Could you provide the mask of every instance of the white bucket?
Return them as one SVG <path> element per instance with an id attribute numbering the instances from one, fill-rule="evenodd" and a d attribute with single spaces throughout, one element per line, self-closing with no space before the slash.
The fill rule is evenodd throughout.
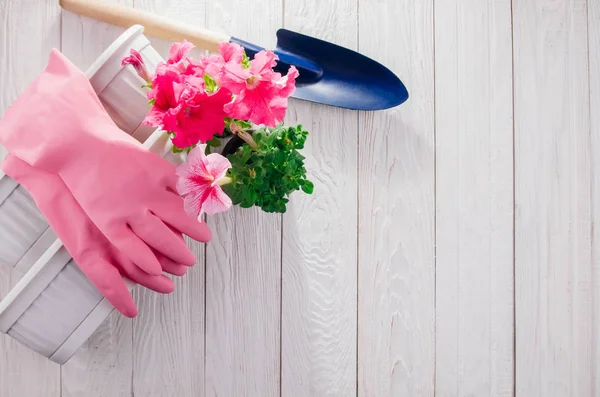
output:
<path id="1" fill-rule="evenodd" d="M 15 267 L 22 272 L 27 271 L 29 266 L 38 259 L 54 240 L 46 236 L 49 226 L 25 188 L 19 185 L 4 173 L 0 172 L 0 237 L 0 265 Z"/>
<path id="2" fill-rule="evenodd" d="M 6 333 L 25 345 L 53 361 L 63 364 L 76 352 L 111 313 L 114 308 L 96 289 L 81 271 L 48 225 L 25 189 L 5 175 L 0 174 L 0 264 L 6 264 L 27 273 L 0 303 L 0 331 Z M 122 129 L 144 143 L 145 147 L 176 165 L 181 163 L 182 157 L 172 153 L 168 135 L 151 127 L 142 127 L 141 123 L 149 110 L 145 89 L 140 88 L 144 82 L 131 67 L 121 67 L 121 59 L 129 54 L 130 48 L 135 48 L 143 57 L 151 72 L 162 59 L 143 34 L 143 27 L 136 25 L 127 30 L 100 56 L 87 73 L 93 86 L 110 115 Z M 133 284 L 127 281 L 129 288 L 133 289 Z"/>
<path id="3" fill-rule="evenodd" d="M 55 362 L 62 364 L 67 361 L 103 322 L 113 309 L 73 261 L 69 254 L 59 240 L 55 241 L 0 303 L 0 331 L 6 333 L 25 345 Z M 127 282 L 131 289 L 133 284 Z"/>
<path id="4" fill-rule="evenodd" d="M 143 142 L 155 131 L 156 127 L 140 126 L 150 108 L 146 95 L 147 89 L 140 87 L 145 83 L 131 66 L 121 66 L 121 59 L 129 55 L 132 48 L 140 52 L 150 72 L 154 71 L 157 64 L 163 60 L 144 35 L 142 26 L 135 25 L 127 30 L 108 47 L 91 66 L 86 73 L 91 83 L 109 114 L 120 128 L 141 142 Z M 48 231 L 48 225 L 24 187 L 20 187 L 12 179 L 0 172 L 0 237 L 0 264 L 14 267 L 24 273 L 56 239 Z"/>
<path id="5" fill-rule="evenodd" d="M 121 60 L 129 55 L 132 48 L 138 51 L 142 57 L 149 73 L 153 73 L 156 67 L 163 59 L 151 45 L 149 40 L 143 34 L 143 27 L 139 25 L 134 25 L 117 38 L 91 66 L 86 73 L 92 86 L 109 114 L 118 126 L 142 143 L 156 128 L 141 125 L 149 110 L 147 95 L 148 88 L 141 88 L 146 82 L 138 76 L 133 66 L 121 66 Z"/>

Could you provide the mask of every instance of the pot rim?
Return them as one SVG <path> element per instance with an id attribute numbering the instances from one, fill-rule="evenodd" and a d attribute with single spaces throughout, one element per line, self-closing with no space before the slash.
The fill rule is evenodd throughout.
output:
<path id="1" fill-rule="evenodd" d="M 77 266 L 58 238 L 52 245 L 11 290 L 0 303 L 0 332 L 8 333 L 21 317 L 52 283 L 60 272 L 67 266 Z M 69 335 L 52 354 L 48 355 L 38 352 L 56 363 L 63 364 L 69 360 L 90 337 L 111 313 L 114 309 L 108 300 L 102 297 L 89 313 L 73 328 L 69 330 Z M 135 284 L 124 278 L 125 283 L 130 291 L 134 288 Z M 69 294 L 70 290 L 63 290 L 62 293 Z"/>
<path id="2" fill-rule="evenodd" d="M 72 259 L 67 250 L 63 246 L 61 241 L 57 239 L 52 245 L 36 262 L 19 281 L 0 302 L 0 332 L 7 333 L 23 314 L 54 279 L 58 274 L 68 263 Z"/>
<path id="3" fill-rule="evenodd" d="M 144 44 L 135 49 L 139 52 L 148 45 L 150 45 L 149 40 L 143 35 L 144 27 L 140 25 L 133 25 L 124 32 L 114 41 L 108 47 L 87 70 L 86 74 L 95 92 L 99 94 L 109 85 L 124 67 L 121 64 L 121 59 L 129 54 L 130 49 L 134 48 L 133 44 L 138 38 Z"/>

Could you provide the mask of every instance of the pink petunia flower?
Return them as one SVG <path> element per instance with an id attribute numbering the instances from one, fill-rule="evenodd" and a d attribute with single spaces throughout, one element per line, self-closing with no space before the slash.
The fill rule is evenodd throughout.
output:
<path id="1" fill-rule="evenodd" d="M 243 59 L 244 48 L 238 44 L 226 42 L 219 44 L 219 52 L 223 59 L 224 63 L 230 63 L 241 64 Z"/>
<path id="2" fill-rule="evenodd" d="M 183 91 L 184 87 L 180 73 L 172 66 L 161 62 L 156 69 L 156 73 L 152 82 L 152 89 L 148 94 L 148 98 L 153 104 L 152 108 L 146 117 L 143 123 L 144 125 L 159 126 L 163 126 L 165 116 L 171 109 L 176 108 L 179 104 L 181 95 Z"/>
<path id="3" fill-rule="evenodd" d="M 221 85 L 231 91 L 235 96 L 234 100 L 226 105 L 224 109 L 229 117 L 251 121 L 256 124 L 263 124 L 273 128 L 283 120 L 287 107 L 287 98 L 295 91 L 295 81 L 299 73 L 295 67 L 291 66 L 287 75 L 282 77 L 280 73 L 274 72 L 272 69 L 276 64 L 278 58 L 272 51 L 264 50 L 256 54 L 249 68 L 245 68 L 241 63 L 235 62 L 226 63 L 223 69 L 221 80 Z"/>
<path id="4" fill-rule="evenodd" d="M 228 179 L 225 175 L 232 164 L 222 155 L 215 153 L 205 156 L 205 151 L 206 145 L 200 145 L 191 151 L 188 157 L 188 161 L 177 168 L 176 175 L 178 176 L 177 187 L 178 192 L 184 199 L 184 206 L 187 213 L 193 218 L 202 221 L 201 217 L 203 213 L 211 215 L 228 210 L 232 205 L 232 201 L 223 190 L 220 185 Z"/>
<path id="5" fill-rule="evenodd" d="M 173 43 L 170 48 L 167 64 L 172 65 L 181 72 L 185 71 L 187 67 L 186 62 L 189 53 L 195 46 L 189 42 L 184 39 L 181 43 Z"/>
<path id="6" fill-rule="evenodd" d="M 188 59 L 188 64 L 184 73 L 186 75 L 191 76 L 202 77 L 205 71 L 206 65 L 204 61 L 203 57 L 202 57 L 198 60 L 191 58 Z"/>
<path id="7" fill-rule="evenodd" d="M 140 54 L 136 50 L 132 49 L 130 51 L 130 56 L 123 58 L 121 64 L 123 66 L 129 65 L 133 66 L 138 75 L 145 81 L 149 83 L 151 81 L 150 76 L 145 65 L 143 60 Z"/>
<path id="8" fill-rule="evenodd" d="M 222 54 L 213 54 L 209 56 L 201 56 L 199 60 L 188 58 L 188 65 L 185 74 L 201 77 L 206 73 L 220 86 L 221 78 L 225 64 Z"/>
<path id="9" fill-rule="evenodd" d="M 225 116 L 224 105 L 231 101 L 231 93 L 227 90 L 222 88 L 213 93 L 206 93 L 199 78 L 192 79 L 190 78 L 177 106 L 171 109 L 165 114 L 164 119 L 163 128 L 168 131 L 175 132 L 175 137 L 171 140 L 176 147 L 183 148 L 194 145 L 199 142 L 203 143 L 213 138 L 213 135 L 222 133 L 225 126 Z"/>
<path id="10" fill-rule="evenodd" d="M 222 74 L 223 74 L 225 65 L 229 63 L 236 64 L 242 64 L 244 49 L 240 45 L 233 43 L 221 43 L 219 46 L 219 53 L 208 56 L 209 57 L 201 55 L 199 60 L 188 58 L 188 65 L 185 74 L 201 77 L 206 73 L 218 83 L 216 84 L 220 84 Z"/>

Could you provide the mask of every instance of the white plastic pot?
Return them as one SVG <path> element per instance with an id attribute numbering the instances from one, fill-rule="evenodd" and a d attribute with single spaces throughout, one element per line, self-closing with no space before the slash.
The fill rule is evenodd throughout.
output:
<path id="1" fill-rule="evenodd" d="M 63 364 L 74 354 L 112 312 L 113 307 L 96 289 L 80 270 L 49 226 L 24 188 L 2 173 L 0 179 L 0 263 L 14 267 L 26 274 L 0 303 L 0 332 L 6 333 L 25 345 L 53 361 Z M 126 31 L 100 56 L 87 73 L 94 88 L 110 115 L 120 128 L 144 143 L 145 147 L 175 164 L 181 164 L 182 157 L 171 152 L 171 144 L 167 134 L 154 128 L 140 126 L 149 109 L 146 97 L 146 90 L 140 87 L 144 83 L 132 67 L 121 67 L 121 60 L 133 48 L 140 52 L 151 73 L 162 59 L 143 34 L 143 27 L 136 25 Z M 131 290 L 134 284 L 127 282 Z"/>
<path id="2" fill-rule="evenodd" d="M 0 171 L 0 234 L 2 238 L 0 242 L 0 265 L 13 267 L 22 272 L 26 272 L 31 265 L 43 254 L 56 238 L 50 229 L 48 224 L 38 209 L 33 200 L 26 190 L 6 175 Z"/>
<path id="3" fill-rule="evenodd" d="M 104 52 L 90 67 L 86 73 L 92 86 L 98 95 L 105 108 L 117 125 L 142 143 L 156 128 L 141 125 L 149 109 L 147 94 L 148 89 L 141 86 L 147 83 L 138 76 L 133 66 L 121 66 L 121 60 L 130 55 L 130 50 L 134 49 L 139 52 L 150 74 L 152 74 L 159 62 L 164 60 L 151 45 L 149 40 L 143 35 L 144 28 L 139 25 L 134 25 L 126 31 L 107 48 Z"/>
<path id="4" fill-rule="evenodd" d="M 0 331 L 11 336 L 26 346 L 55 362 L 62 364 L 67 361 L 103 322 L 113 309 L 73 261 L 69 254 L 59 240 L 55 240 L 45 253 L 40 257 L 19 282 L 0 303 Z M 132 284 L 128 282 L 131 289 Z"/>
<path id="5" fill-rule="evenodd" d="M 129 54 L 132 48 L 140 53 L 151 74 L 155 70 L 157 64 L 163 60 L 144 35 L 142 26 L 135 25 L 127 30 L 108 47 L 91 66 L 86 73 L 93 87 L 107 111 L 120 128 L 141 142 L 145 141 L 154 131 L 155 127 L 141 125 L 150 107 L 147 100 L 147 89 L 141 87 L 145 83 L 131 66 L 121 66 L 121 60 Z M 15 267 L 24 274 L 31 266 L 55 240 L 56 236 L 48 229 L 48 225 L 26 190 L 0 171 L 0 237 L 0 264 Z"/>

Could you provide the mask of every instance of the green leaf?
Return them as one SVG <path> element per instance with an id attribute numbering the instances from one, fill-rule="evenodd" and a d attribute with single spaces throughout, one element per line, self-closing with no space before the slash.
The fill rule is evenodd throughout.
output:
<path id="1" fill-rule="evenodd" d="M 206 92 L 212 93 L 213 92 L 216 90 L 217 85 L 214 79 L 207 73 L 205 73 L 204 76 L 205 88 Z"/>
<path id="2" fill-rule="evenodd" d="M 252 136 L 254 140 L 257 145 L 260 145 L 261 142 L 266 136 L 264 132 L 259 130 L 259 131 L 254 132 Z"/>
<path id="3" fill-rule="evenodd" d="M 178 154 L 178 153 L 182 153 L 185 149 L 186 148 L 180 148 L 174 145 L 172 148 L 172 152 Z"/>
<path id="4" fill-rule="evenodd" d="M 244 191 L 244 198 L 246 202 L 254 204 L 256 201 L 258 197 L 257 193 L 253 190 L 252 189 L 248 189 Z"/>
<path id="5" fill-rule="evenodd" d="M 307 194 L 312 194 L 314 190 L 314 185 L 311 181 L 307 180 L 304 180 L 301 186 L 302 190 Z"/>
<path id="6" fill-rule="evenodd" d="M 222 143 L 221 140 L 215 137 L 215 138 L 212 139 L 207 141 L 206 143 L 208 146 L 215 147 L 220 147 Z"/>
<path id="7" fill-rule="evenodd" d="M 242 65 L 244 69 L 249 69 L 251 65 L 251 63 L 250 59 L 246 54 L 244 50 L 243 54 Z"/>
<path id="8" fill-rule="evenodd" d="M 249 202 L 245 200 L 238 205 L 243 208 L 251 208 L 254 204 L 253 202 Z"/>
<path id="9" fill-rule="evenodd" d="M 236 120 L 236 123 L 243 129 L 247 130 L 252 128 L 252 124 L 246 121 L 242 120 Z"/>
<path id="10" fill-rule="evenodd" d="M 243 153 L 242 158 L 242 160 L 245 164 L 249 160 L 253 153 L 252 154 L 252 149 L 250 146 L 246 145 L 242 147 Z"/>
<path id="11" fill-rule="evenodd" d="M 154 105 L 156 101 L 155 97 L 154 99 L 153 97 L 152 99 L 147 102 L 151 105 Z"/>

